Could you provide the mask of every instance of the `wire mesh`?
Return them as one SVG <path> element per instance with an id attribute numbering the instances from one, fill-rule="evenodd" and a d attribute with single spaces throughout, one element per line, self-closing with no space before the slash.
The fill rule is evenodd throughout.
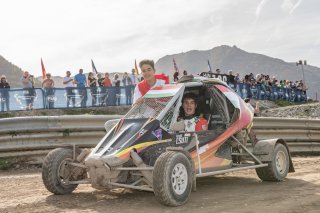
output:
<path id="1" fill-rule="evenodd" d="M 172 98 L 173 97 L 162 97 L 160 98 L 146 98 L 142 99 L 142 101 L 134 105 L 132 109 L 129 111 L 125 117 L 126 119 L 131 118 L 155 118 L 159 115 L 169 102 Z"/>

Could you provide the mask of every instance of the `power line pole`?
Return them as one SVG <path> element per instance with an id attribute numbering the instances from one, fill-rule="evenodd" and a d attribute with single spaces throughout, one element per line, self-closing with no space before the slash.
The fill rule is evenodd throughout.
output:
<path id="1" fill-rule="evenodd" d="M 305 59 L 304 61 L 300 60 L 297 62 L 296 63 L 297 66 L 301 65 L 302 74 L 303 80 L 303 86 L 302 90 L 305 92 L 307 103 L 308 101 L 307 93 L 306 91 L 307 89 L 305 80 L 305 76 L 303 67 L 305 64 L 305 66 L 307 65 L 307 61 Z"/>

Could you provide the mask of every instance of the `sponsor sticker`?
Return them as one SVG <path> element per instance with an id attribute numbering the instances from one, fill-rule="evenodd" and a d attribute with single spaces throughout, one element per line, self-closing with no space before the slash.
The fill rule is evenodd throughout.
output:
<path id="1" fill-rule="evenodd" d="M 202 125 L 202 130 L 207 130 L 207 125 Z"/>
<path id="2" fill-rule="evenodd" d="M 139 138 L 147 132 L 147 130 L 146 129 L 142 129 L 138 134 L 138 137 L 136 138 Z"/>
<path id="3" fill-rule="evenodd" d="M 205 145 L 200 147 L 199 150 L 199 155 L 203 153 L 209 148 L 208 144 Z"/>
<path id="4" fill-rule="evenodd" d="M 152 133 L 158 140 L 162 140 L 162 129 L 159 129 L 152 131 Z"/>

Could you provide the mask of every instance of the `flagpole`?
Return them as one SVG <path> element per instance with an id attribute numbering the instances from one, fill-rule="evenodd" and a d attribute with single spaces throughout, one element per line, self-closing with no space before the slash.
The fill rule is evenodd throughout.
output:
<path id="1" fill-rule="evenodd" d="M 95 77 L 96 77 L 98 73 L 94 63 L 92 59 L 91 58 L 92 71 Z"/>
<path id="2" fill-rule="evenodd" d="M 138 75 L 139 75 L 139 71 L 137 66 L 136 59 L 135 60 L 135 70 L 137 74 Z"/>
<path id="3" fill-rule="evenodd" d="M 45 80 L 46 78 L 46 72 L 43 62 L 42 58 L 41 57 L 41 61 L 42 75 L 43 79 L 41 80 Z"/>
<path id="4" fill-rule="evenodd" d="M 180 75 L 179 70 L 176 63 L 175 59 L 173 57 L 174 69 L 176 73 L 177 71 Z"/>
<path id="5" fill-rule="evenodd" d="M 207 60 L 209 68 L 209 72 L 212 72 L 211 64 L 210 63 L 209 59 Z"/>

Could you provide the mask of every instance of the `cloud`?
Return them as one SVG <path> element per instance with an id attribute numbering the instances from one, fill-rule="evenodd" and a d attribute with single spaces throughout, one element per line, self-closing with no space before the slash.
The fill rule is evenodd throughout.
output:
<path id="1" fill-rule="evenodd" d="M 268 1 L 269 0 L 262 0 L 257 7 L 255 13 L 257 17 L 259 17 L 261 12 L 261 11 L 265 5 Z"/>
<path id="2" fill-rule="evenodd" d="M 320 18 L 317 9 L 320 5 L 314 2 L 307 4 L 301 0 L 266 0 L 258 1 L 246 0 L 237 1 L 231 0 L 152 0 L 70 0 L 66 1 L 58 0 L 44 3 L 40 0 L 23 1 L 19 0 L 12 0 L 1 3 L 0 23 L 1 29 L 0 54 L 17 65 L 36 74 L 41 75 L 40 57 L 43 57 L 47 69 L 54 74 L 64 75 L 66 69 L 70 69 L 74 73 L 81 67 L 87 70 L 91 69 L 90 59 L 92 58 L 100 71 L 123 72 L 131 69 L 135 59 L 139 60 L 149 58 L 156 60 L 163 56 L 198 49 L 203 50 L 222 45 L 235 45 L 245 50 L 259 53 L 287 60 L 295 60 L 306 53 L 306 59 L 313 58 L 314 63 L 319 63 L 317 59 L 320 46 L 314 44 L 320 36 Z"/>
<path id="3" fill-rule="evenodd" d="M 292 14 L 294 11 L 295 10 L 299 7 L 303 0 L 294 0 L 296 1 L 290 0 L 284 0 L 281 6 L 281 8 L 285 11 L 286 11 L 290 14 Z"/>

